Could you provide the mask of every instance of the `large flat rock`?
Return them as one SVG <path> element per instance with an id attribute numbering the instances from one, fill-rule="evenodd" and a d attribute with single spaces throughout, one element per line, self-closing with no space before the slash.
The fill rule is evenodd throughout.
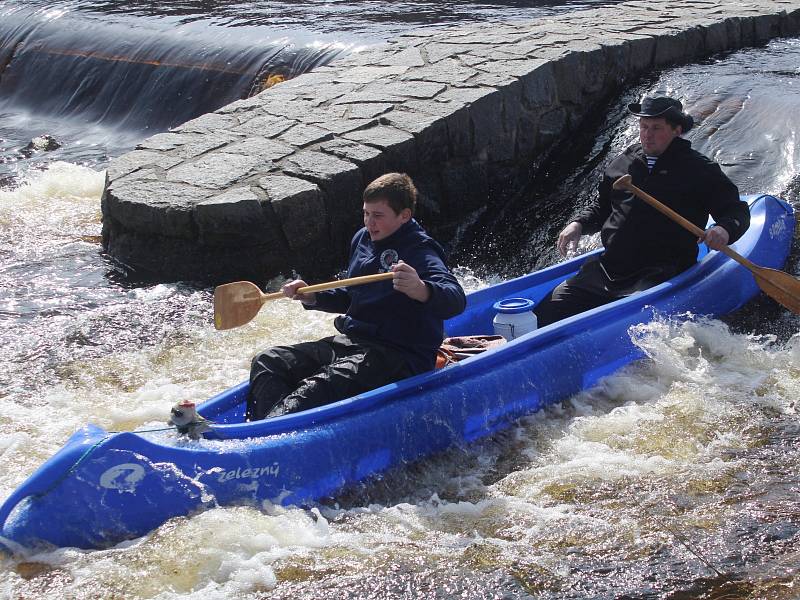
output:
<path id="1" fill-rule="evenodd" d="M 390 170 L 412 174 L 421 192 L 419 215 L 427 228 L 445 241 L 466 218 L 517 189 L 528 166 L 630 81 L 656 69 L 800 33 L 800 0 L 692 0 L 666 5 L 639 0 L 532 21 L 417 31 L 280 84 L 142 142 L 137 149 L 111 162 L 102 204 L 104 248 L 133 276 L 164 281 L 194 280 L 218 283 L 238 279 L 265 280 L 277 274 L 298 271 L 308 278 L 327 276 L 343 267 L 350 238 L 360 224 L 362 188 L 375 177 Z"/>

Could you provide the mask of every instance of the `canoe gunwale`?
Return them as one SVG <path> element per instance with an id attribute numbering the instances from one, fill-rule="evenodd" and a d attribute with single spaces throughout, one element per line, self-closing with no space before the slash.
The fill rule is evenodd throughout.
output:
<path id="1" fill-rule="evenodd" d="M 251 423 L 219 424 L 206 436 L 210 439 L 248 439 L 280 434 L 321 425 L 354 413 L 371 410 L 376 407 L 396 401 L 402 401 L 403 397 L 448 385 L 470 376 L 463 371 L 479 365 L 484 373 L 512 355 L 537 351 L 564 339 L 591 331 L 598 324 L 632 312 L 631 306 L 641 306 L 640 310 L 649 310 L 653 316 L 652 305 L 702 280 L 708 275 L 721 269 L 744 269 L 718 251 L 710 251 L 696 264 L 670 280 L 626 298 L 580 313 L 548 326 L 543 327 L 505 344 L 436 371 L 420 374 L 332 404 L 272 419 Z M 602 252 L 598 249 L 550 267 L 471 293 L 468 297 L 468 307 L 485 303 L 490 299 L 512 296 L 517 290 L 531 288 L 536 278 L 555 280 L 575 271 L 588 259 Z M 751 208 L 763 199 L 773 199 L 789 214 L 792 208 L 770 195 L 763 194 L 748 200 Z M 201 413 L 207 416 L 213 401 L 224 396 L 224 392 L 199 407 Z M 752 225 L 749 231 L 733 247 L 741 246 L 745 237 L 752 238 L 756 229 Z M 243 382 L 234 389 L 244 390 L 249 383 Z M 762 237 L 759 229 L 756 240 Z"/>

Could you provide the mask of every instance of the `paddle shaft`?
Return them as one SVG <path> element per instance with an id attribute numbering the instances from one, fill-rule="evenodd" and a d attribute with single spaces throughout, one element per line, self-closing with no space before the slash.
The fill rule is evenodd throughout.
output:
<path id="1" fill-rule="evenodd" d="M 616 180 L 612 186 L 616 189 L 625 189 L 629 191 L 669 218 L 700 238 L 705 235 L 705 231 L 633 184 L 630 175 L 625 175 Z M 761 268 L 726 245 L 719 250 L 745 267 L 755 273 Z"/>
<path id="2" fill-rule="evenodd" d="M 394 273 L 392 272 L 355 277 L 302 287 L 297 290 L 297 294 L 307 294 L 332 289 L 350 286 L 354 286 L 393 279 Z M 286 297 L 281 291 L 268 294 L 261 294 L 261 299 L 262 303 L 267 301 Z"/>

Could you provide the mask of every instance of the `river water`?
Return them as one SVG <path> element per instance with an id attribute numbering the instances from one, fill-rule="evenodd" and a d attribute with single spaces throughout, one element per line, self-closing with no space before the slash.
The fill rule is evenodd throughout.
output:
<path id="1" fill-rule="evenodd" d="M 688 318 L 658 321 L 630 332 L 649 357 L 585 393 L 542 411 L 489 440 L 412 465 L 314 510 L 275 507 L 218 509 L 170 521 L 144 538 L 99 552 L 70 549 L 0 559 L 1 598 L 800 598 L 800 423 L 800 321 L 762 297 L 722 322 Z M 211 325 L 211 291 L 181 284 L 132 286 L 118 280 L 99 248 L 100 200 L 106 162 L 154 132 L 249 93 L 255 80 L 271 72 L 300 72 L 415 26 L 538 16 L 585 6 L 503 2 L 345 2 L 259 3 L 173 2 L 156 9 L 150 2 L 0 2 L 0 216 L 0 501 L 88 421 L 116 431 L 161 424 L 175 400 L 205 398 L 246 378 L 250 356 L 264 346 L 316 338 L 332 332 L 330 316 L 271 302 L 249 326 L 220 334 Z M 769 192 L 800 203 L 800 40 L 791 39 L 654 74 L 626 90 L 539 170 L 528 194 L 474 227 L 453 250 L 457 273 L 470 291 L 556 260 L 551 248 L 555 235 L 575 208 L 587 202 L 603 161 L 636 138 L 636 127 L 623 108 L 644 93 L 667 92 L 681 97 L 700 123 L 688 136 L 699 149 L 721 163 L 744 193 Z M 52 134 L 63 146 L 52 152 L 23 151 L 32 137 Z M 786 270 L 800 274 L 800 256 L 794 251 Z"/>

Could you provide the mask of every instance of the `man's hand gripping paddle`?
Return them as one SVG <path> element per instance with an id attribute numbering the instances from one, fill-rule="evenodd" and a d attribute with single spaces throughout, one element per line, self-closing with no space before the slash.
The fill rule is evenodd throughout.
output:
<path id="1" fill-rule="evenodd" d="M 245 324 L 252 320 L 267 301 L 287 297 L 281 292 L 265 294 L 253 283 L 246 281 L 240 281 L 222 285 L 215 288 L 214 297 L 214 322 L 216 330 L 224 330 L 234 328 Z M 360 285 L 393 279 L 394 273 L 389 272 L 340 280 L 299 288 L 296 293 L 305 294 L 343 287 Z"/>
<path id="2" fill-rule="evenodd" d="M 759 287 L 765 293 L 794 313 L 800 314 L 800 280 L 785 272 L 756 265 L 727 246 L 724 246 L 719 250 L 752 272 Z M 700 238 L 704 236 L 704 231 L 665 205 L 633 184 L 631 175 L 625 175 L 614 181 L 613 188 L 617 190 L 628 190 L 657 210 L 686 229 Z"/>

